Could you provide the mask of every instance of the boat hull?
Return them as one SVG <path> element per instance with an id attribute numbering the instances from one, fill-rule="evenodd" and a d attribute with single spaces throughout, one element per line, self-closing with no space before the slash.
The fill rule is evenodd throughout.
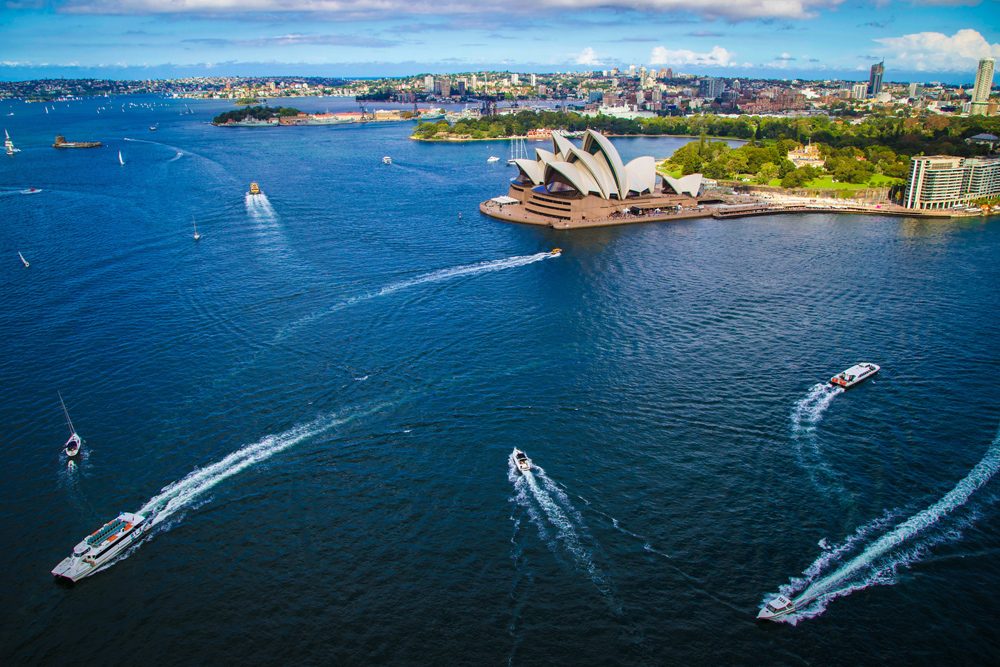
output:
<path id="1" fill-rule="evenodd" d="M 100 571 L 130 546 L 138 542 L 151 528 L 150 524 L 145 523 L 123 537 L 99 557 L 90 561 L 72 556 L 65 558 L 50 572 L 58 581 L 73 584 Z"/>

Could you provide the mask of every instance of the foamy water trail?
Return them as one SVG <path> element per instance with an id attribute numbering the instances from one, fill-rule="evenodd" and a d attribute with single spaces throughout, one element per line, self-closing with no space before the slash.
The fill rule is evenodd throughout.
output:
<path id="1" fill-rule="evenodd" d="M 180 159 L 182 156 L 183 158 L 184 153 L 180 151 L 177 151 L 173 157 L 171 159 L 167 160 L 167 163 L 170 163 Z"/>
<path id="2" fill-rule="evenodd" d="M 795 403 L 790 416 L 792 437 L 796 447 L 796 451 L 800 464 L 807 473 L 813 485 L 820 491 L 829 495 L 841 496 L 848 493 L 841 482 L 840 477 L 826 461 L 822 453 L 816 431 L 818 425 L 826 411 L 836 397 L 843 393 L 845 389 L 824 383 L 817 383 L 811 387 L 807 395 Z"/>
<path id="3" fill-rule="evenodd" d="M 921 540 L 925 533 L 956 509 L 964 505 L 975 492 L 993 478 L 1000 469 L 1000 434 L 999 432 L 980 462 L 942 498 L 882 535 L 868 545 L 864 550 L 823 577 L 820 573 L 836 563 L 837 557 L 850 550 L 849 540 L 844 547 L 825 552 L 807 569 L 797 588 L 805 588 L 793 600 L 800 611 L 785 617 L 791 623 L 820 615 L 831 600 L 877 584 L 890 583 L 894 580 L 892 575 L 898 567 L 907 565 L 921 558 L 928 547 L 936 542 L 934 536 Z M 946 536 L 959 534 L 945 532 Z"/>
<path id="4" fill-rule="evenodd" d="M 537 466 L 531 471 L 519 473 L 511 462 L 509 466 L 509 478 L 513 481 L 516 493 L 515 499 L 527 512 L 531 521 L 538 527 L 540 535 L 554 553 L 567 553 L 578 569 L 584 571 L 599 591 L 610 604 L 614 613 L 620 613 L 620 607 L 614 599 L 609 580 L 595 561 L 594 553 L 596 542 L 587 529 L 582 517 L 562 490 L 546 475 L 544 470 Z M 555 534 L 551 539 L 548 535 L 550 528 Z"/>
<path id="5" fill-rule="evenodd" d="M 245 207 L 249 216 L 255 220 L 264 221 L 276 221 L 277 215 L 272 205 L 265 194 L 252 195 L 248 193 L 245 196 Z"/>
<path id="6" fill-rule="evenodd" d="M 471 276 L 517 268 L 555 257 L 546 251 L 531 255 L 517 256 L 436 270 L 413 278 L 395 282 L 374 291 L 348 298 L 324 310 L 303 317 L 282 328 L 276 335 L 275 340 L 281 340 L 302 326 L 354 304 L 382 297 L 425 284 L 443 282 L 467 276 Z"/>
<path id="7" fill-rule="evenodd" d="M 360 413 L 349 417 L 324 416 L 281 433 L 267 436 L 256 442 L 246 445 L 214 463 L 193 471 L 183 478 L 168 485 L 144 504 L 138 513 L 150 517 L 152 525 L 157 525 L 191 503 L 223 481 L 308 439 L 315 437 L 364 413 Z"/>

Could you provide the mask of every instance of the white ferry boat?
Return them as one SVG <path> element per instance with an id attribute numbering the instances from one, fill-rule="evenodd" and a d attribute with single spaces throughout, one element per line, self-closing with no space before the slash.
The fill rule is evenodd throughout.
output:
<path id="1" fill-rule="evenodd" d="M 767 602 L 757 615 L 757 620 L 772 620 L 796 611 L 796 606 L 790 599 L 780 594 L 779 596 Z"/>
<path id="2" fill-rule="evenodd" d="M 511 461 L 520 472 L 527 472 L 531 470 L 533 464 L 532 463 L 525 453 L 517 448 L 515 448 L 509 457 Z"/>
<path id="3" fill-rule="evenodd" d="M 851 388 L 878 373 L 880 369 L 878 365 L 866 362 L 861 362 L 851 367 L 831 378 L 830 383 L 845 389 Z"/>
<path id="4" fill-rule="evenodd" d="M 63 560 L 52 570 L 52 574 L 58 579 L 75 582 L 95 573 L 130 546 L 135 543 L 152 527 L 143 515 L 123 512 L 75 546 L 71 555 Z"/>

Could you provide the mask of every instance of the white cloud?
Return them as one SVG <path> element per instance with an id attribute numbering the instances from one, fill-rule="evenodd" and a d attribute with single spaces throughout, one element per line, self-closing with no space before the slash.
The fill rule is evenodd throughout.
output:
<path id="1" fill-rule="evenodd" d="M 575 62 L 577 65 L 592 66 L 600 66 L 602 64 L 595 50 L 590 47 L 585 47 L 580 53 L 575 56 Z"/>
<path id="2" fill-rule="evenodd" d="M 838 6 L 844 0 L 482 0 L 473 4 L 462 0 L 68 0 L 60 9 L 67 12 L 96 14 L 217 13 L 235 14 L 259 12 L 311 12 L 379 16 L 398 14 L 432 14 L 508 13 L 512 11 L 536 12 L 540 9 L 567 11 L 598 8 L 626 9 L 649 12 L 685 12 L 712 18 L 723 18 L 733 20 L 780 19 L 803 19 L 816 16 L 820 11 Z M 9 0 L 15 2 L 37 0 Z"/>
<path id="3" fill-rule="evenodd" d="M 887 57 L 897 69 L 934 72 L 955 71 L 973 71 L 979 59 L 986 57 L 1000 58 L 1000 44 L 990 44 L 978 31 L 971 29 L 961 29 L 951 36 L 938 32 L 926 32 L 909 34 L 898 37 L 881 38 L 874 40 L 883 45 Z"/>
<path id="4" fill-rule="evenodd" d="M 650 57 L 650 65 L 695 65 L 725 67 L 738 65 L 733 59 L 733 54 L 721 46 L 715 46 L 708 52 L 698 52 L 686 49 L 671 50 L 661 46 L 653 47 Z"/>

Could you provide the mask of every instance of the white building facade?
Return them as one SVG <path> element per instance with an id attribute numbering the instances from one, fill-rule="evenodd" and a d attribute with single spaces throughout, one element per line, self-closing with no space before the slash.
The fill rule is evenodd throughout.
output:
<path id="1" fill-rule="evenodd" d="M 1000 195 L 1000 158 L 965 158 L 949 156 L 919 156 L 911 159 L 910 173 L 904 197 L 904 207 L 925 210 L 945 209 L 965 206 L 977 199 Z"/>

